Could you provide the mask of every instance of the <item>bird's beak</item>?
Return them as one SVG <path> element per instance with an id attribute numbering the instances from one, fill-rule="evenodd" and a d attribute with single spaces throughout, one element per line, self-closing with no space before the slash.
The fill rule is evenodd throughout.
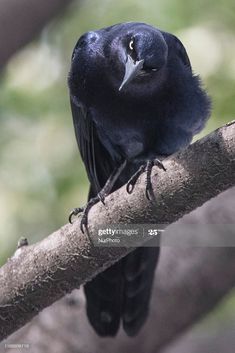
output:
<path id="1" fill-rule="evenodd" d="M 137 61 L 135 62 L 129 54 L 127 57 L 127 61 L 125 65 L 125 74 L 122 82 L 119 88 L 119 90 L 120 92 L 123 87 L 123 86 L 130 82 L 130 81 L 136 77 L 143 67 L 144 60 Z"/>

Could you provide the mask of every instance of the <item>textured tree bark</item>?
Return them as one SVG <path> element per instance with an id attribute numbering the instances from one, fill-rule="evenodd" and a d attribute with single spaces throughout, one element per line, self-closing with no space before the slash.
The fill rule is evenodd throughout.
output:
<path id="1" fill-rule="evenodd" d="M 3 67 L 13 54 L 22 47 L 32 40 L 51 19 L 69 4 L 70 4 L 72 0 L 49 0 L 51 1 L 43 0 L 40 1 L 36 0 L 1 0 L 0 5 L 0 68 Z"/>
<path id="2" fill-rule="evenodd" d="M 95 246 L 89 241 L 97 239 L 97 230 L 108 224 L 129 223 L 165 223 L 170 224 L 191 211 L 216 195 L 234 185 L 235 158 L 235 121 L 223 127 L 168 159 L 164 161 L 167 172 L 154 168 L 152 175 L 153 190 L 156 196 L 156 202 L 150 203 L 145 197 L 145 175 L 142 176 L 132 195 L 128 195 L 124 187 L 118 190 L 107 198 L 105 207 L 100 203 L 93 207 L 89 215 L 89 225 L 90 239 L 82 234 L 79 227 L 79 220 L 72 225 L 66 225 L 37 244 L 20 248 L 14 255 L 0 270 L 0 339 L 4 338 L 25 324 L 44 308 L 87 281 L 125 255 L 133 249 L 121 247 L 104 248 Z M 223 253 L 218 267 L 223 270 L 223 257 L 228 258 L 224 271 L 227 275 L 228 266 L 233 265 L 233 249 L 227 250 Z M 230 286 L 226 282 L 226 286 L 214 292 L 216 302 Z M 167 279 L 176 268 L 169 269 L 161 276 Z M 182 281 L 192 278 L 189 270 L 181 277 Z M 207 253 L 204 248 L 202 263 L 206 264 L 208 260 Z M 159 325 L 159 332 L 163 335 L 165 330 Z M 208 308 L 207 301 L 202 307 Z M 187 324 L 187 318 L 185 318 L 184 328 Z M 216 251 L 211 261 L 217 256 Z M 211 273 L 213 275 L 213 268 L 209 268 Z M 198 258 L 194 266 L 198 266 Z M 178 320 L 176 315 L 173 322 Z M 160 295 L 167 295 L 160 291 Z M 171 254 L 162 258 L 168 258 Z"/>
<path id="3" fill-rule="evenodd" d="M 81 291 L 76 290 L 53 305 L 43 311 L 30 323 L 12 335 L 0 345 L 0 352 L 5 352 L 5 344 L 20 344 L 24 343 L 29 345 L 28 352 L 47 353 L 109 353 L 112 346 L 112 353 L 126 353 L 133 352 L 144 353 L 149 352 L 160 353 L 199 353 L 203 352 L 228 353 L 235 352 L 232 338 L 234 334 L 234 320 L 230 328 L 231 321 L 226 318 L 227 328 L 223 322 L 217 322 L 218 327 L 215 333 L 208 325 L 198 326 L 182 337 L 182 333 L 213 308 L 234 285 L 235 271 L 235 247 L 229 249 L 222 247 L 213 248 L 187 247 L 162 247 L 160 261 L 156 273 L 149 318 L 139 335 L 133 338 L 128 338 L 121 330 L 115 339 L 105 338 L 100 338 L 96 335 L 87 321 L 85 310 L 85 302 Z M 197 229 L 193 225 L 202 224 L 235 224 L 235 187 L 216 197 L 180 220 L 181 225 L 190 224 L 193 230 L 188 236 L 192 238 L 197 237 Z M 215 235 L 213 226 L 211 235 L 204 232 L 203 236 L 211 238 Z M 181 335 L 179 342 L 171 341 Z M 12 353 L 16 350 L 8 348 L 8 353 Z M 222 230 L 216 227 L 218 233 Z M 175 229 L 174 224 L 170 228 Z M 215 324 L 213 320 L 213 329 Z M 233 237 L 235 232 L 234 226 Z"/>

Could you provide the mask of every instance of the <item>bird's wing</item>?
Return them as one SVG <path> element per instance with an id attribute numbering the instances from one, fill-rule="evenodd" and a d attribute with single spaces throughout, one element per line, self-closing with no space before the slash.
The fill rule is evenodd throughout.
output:
<path id="1" fill-rule="evenodd" d="M 184 65 L 190 69 L 191 70 L 192 70 L 190 61 L 185 48 L 181 41 L 176 37 L 177 36 L 172 35 L 174 38 L 175 44 L 177 49 L 177 53 Z"/>
<path id="2" fill-rule="evenodd" d="M 162 31 L 162 33 L 168 45 L 168 48 L 173 56 L 177 55 L 180 59 L 184 66 L 186 67 L 191 71 L 192 71 L 191 64 L 185 48 L 181 41 L 174 35 L 170 33 Z"/>
<path id="3" fill-rule="evenodd" d="M 111 160 L 106 149 L 104 147 L 98 137 L 95 125 L 90 114 L 88 110 L 76 97 L 70 96 L 71 109 L 72 113 L 75 132 L 75 134 L 78 145 L 83 162 L 84 162 L 93 193 L 96 194 L 101 190 L 112 171 Z"/>

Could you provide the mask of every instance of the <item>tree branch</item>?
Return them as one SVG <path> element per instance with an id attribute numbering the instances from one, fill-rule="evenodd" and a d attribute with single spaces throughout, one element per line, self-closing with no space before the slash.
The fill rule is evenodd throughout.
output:
<path id="1" fill-rule="evenodd" d="M 168 159 L 164 162 L 167 172 L 154 168 L 152 175 L 153 190 L 156 196 L 156 202 L 152 204 L 146 200 L 144 191 L 145 187 L 145 180 L 143 175 L 132 195 L 128 195 L 123 187 L 107 198 L 105 207 L 100 203 L 93 207 L 89 215 L 89 229 L 91 240 L 97 238 L 97 230 L 108 224 L 129 223 L 165 223 L 170 224 L 216 195 L 234 185 L 235 155 L 235 121 L 223 127 Z M 0 339 L 2 339 L 32 319 L 38 312 L 97 274 L 128 253 L 132 249 L 119 247 L 105 248 L 93 246 L 87 237 L 81 233 L 79 220 L 72 225 L 66 225 L 37 244 L 23 247 L 17 250 L 15 254 L 0 270 Z"/>
<path id="2" fill-rule="evenodd" d="M 195 328 L 181 338 L 178 342 L 170 343 L 216 305 L 221 298 L 234 286 L 235 270 L 235 248 L 216 247 L 180 247 L 181 238 L 177 247 L 162 247 L 160 261 L 155 276 L 154 287 L 148 320 L 139 334 L 133 338 L 128 338 L 121 329 L 115 339 L 109 338 L 101 338 L 96 335 L 87 320 L 85 309 L 85 301 L 81 291 L 76 290 L 53 305 L 44 310 L 28 324 L 5 340 L 2 344 L 12 344 L 27 343 L 32 351 L 40 353 L 71 353 L 75 352 L 90 353 L 109 353 L 112 346 L 112 353 L 121 353 L 136 352 L 140 353 L 153 352 L 169 353 L 161 349 L 164 345 L 170 348 L 170 352 L 191 352 L 193 348 L 186 350 L 190 345 L 187 338 L 197 332 L 197 339 L 200 349 L 200 337 L 211 335 L 211 326 L 206 330 L 208 323 Z M 216 197 L 180 220 L 181 225 L 191 225 L 192 231 L 187 235 L 194 240 L 198 236 L 196 224 L 235 224 L 235 187 Z M 212 233 L 208 234 L 201 226 L 204 237 L 211 238 L 217 234 L 223 236 L 226 230 L 221 233 L 221 227 L 209 227 Z M 164 236 L 168 234 L 176 226 L 172 225 L 165 231 Z M 15 349 L 8 348 L 9 353 L 14 353 Z M 207 351 L 214 352 L 213 346 Z M 235 237 L 235 227 L 233 227 L 233 237 Z M 222 348 L 217 352 L 226 352 Z M 224 323 L 220 322 L 220 326 L 224 327 Z M 195 351 L 198 346 L 195 341 Z M 182 231 L 188 230 L 183 226 Z M 231 351 L 233 346 L 227 347 Z"/>
<path id="3" fill-rule="evenodd" d="M 0 5 L 0 45 L 1 43 L 0 52 L 0 67 L 4 66 L 13 54 L 23 46 L 30 42 L 51 19 L 69 4 L 71 3 L 71 0 L 49 0 L 51 1 L 43 0 L 40 1 L 36 0 L 1 0 Z"/>

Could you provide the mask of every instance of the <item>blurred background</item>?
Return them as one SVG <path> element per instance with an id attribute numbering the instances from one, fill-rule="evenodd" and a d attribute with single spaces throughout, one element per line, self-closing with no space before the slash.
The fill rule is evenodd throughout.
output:
<path id="1" fill-rule="evenodd" d="M 187 0 L 121 0 L 117 1 L 111 0 L 58 1 L 42 2 L 36 14 L 29 8 L 23 8 L 24 0 L 20 11 L 32 11 L 32 19 L 29 15 L 23 24 L 17 23 L 18 17 L 16 13 L 9 24 L 7 16 L 9 10 L 7 6 L 15 1 L 0 0 L 0 22 L 2 28 L 0 38 L 1 76 L 0 83 L 0 255 L 0 266 L 15 250 L 18 239 L 22 236 L 27 237 L 30 243 L 40 240 L 67 222 L 70 210 L 74 207 L 82 205 L 86 202 L 88 187 L 87 179 L 78 151 L 74 135 L 68 95 L 67 78 L 72 50 L 79 36 L 86 31 L 96 29 L 120 22 L 129 21 L 139 21 L 148 23 L 177 35 L 185 45 L 195 73 L 199 73 L 213 101 L 213 111 L 212 116 L 201 136 L 232 120 L 234 116 L 235 102 L 235 2 L 231 0 Z M 216 315 L 225 320 L 231 309 L 235 305 L 233 297 Z M 15 41 L 21 34 L 21 30 L 25 32 L 26 39 Z M 38 19 L 37 28 L 31 29 L 36 18 Z M 15 48 L 9 49 L 11 42 L 17 41 Z M 13 29 L 11 36 L 3 29 Z M 55 9 L 51 12 L 50 5 L 55 3 Z"/>
<path id="2" fill-rule="evenodd" d="M 122 0 L 118 1 L 110 0 L 61 1 L 59 15 L 47 19 L 41 31 L 30 43 L 10 57 L 2 66 L 0 86 L 0 213 L 1 217 L 0 228 L 0 264 L 4 263 L 6 259 L 16 247 L 17 240 L 22 236 L 26 236 L 30 243 L 40 239 L 67 222 L 69 212 L 73 207 L 85 204 L 88 188 L 87 179 L 78 152 L 73 129 L 68 96 L 67 78 L 72 50 L 79 36 L 86 31 L 125 21 L 143 21 L 175 34 L 182 40 L 188 52 L 195 73 L 199 73 L 213 101 L 213 114 L 202 135 L 233 119 L 235 106 L 235 3 L 231 0 L 208 1 L 158 0 Z M 0 11 L 3 15 L 7 1 L 0 0 Z M 4 37 L 4 32 L 0 41 L 12 40 Z M 42 2 L 45 12 L 47 4 Z M 5 43 L 1 42 L 2 53 Z M 20 24 L 16 31 L 21 30 Z"/>

